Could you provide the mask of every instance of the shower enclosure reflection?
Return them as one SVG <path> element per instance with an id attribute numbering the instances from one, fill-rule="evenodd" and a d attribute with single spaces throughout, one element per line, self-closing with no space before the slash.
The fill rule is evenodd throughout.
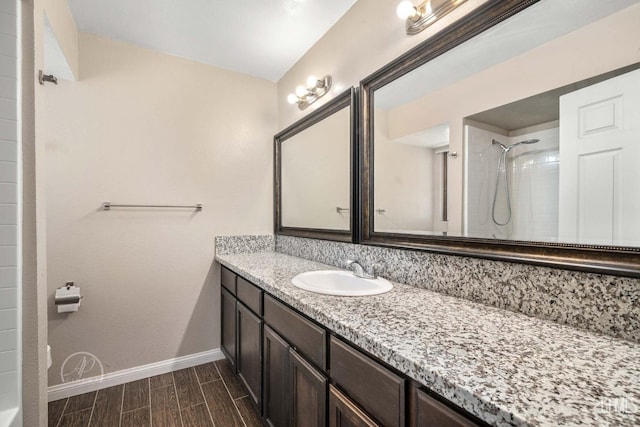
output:
<path id="1" fill-rule="evenodd" d="M 533 241 L 636 246 L 640 244 L 640 214 L 639 195 L 636 183 L 640 181 L 638 172 L 640 128 L 637 124 L 640 108 L 640 72 L 635 65 L 627 67 L 470 116 L 465 119 L 466 181 L 464 228 L 465 236 Z"/>
<path id="2" fill-rule="evenodd" d="M 484 123 L 466 120 L 465 135 L 467 162 L 464 233 L 469 237 L 479 237 L 524 240 L 557 241 L 557 232 L 559 152 L 558 122 L 554 121 L 509 132 Z"/>
<path id="3" fill-rule="evenodd" d="M 496 178 L 496 183 L 492 206 L 492 219 L 495 224 L 501 226 L 507 225 L 511 221 L 512 213 L 509 185 L 509 180 L 507 174 L 507 155 L 512 149 L 522 144 L 533 144 L 539 142 L 539 139 L 526 140 L 511 144 L 508 147 L 493 139 L 491 144 L 499 146 L 502 150 L 499 156 L 499 159 Z M 506 198 L 507 210 L 507 216 L 503 223 L 496 218 L 496 206 L 500 183 L 504 188 L 504 194 Z"/>

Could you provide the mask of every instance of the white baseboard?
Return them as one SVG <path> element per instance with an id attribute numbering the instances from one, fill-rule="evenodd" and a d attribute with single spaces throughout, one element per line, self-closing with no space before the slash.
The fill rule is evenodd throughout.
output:
<path id="1" fill-rule="evenodd" d="M 89 378 L 62 384 L 52 386 L 48 388 L 48 400 L 49 402 L 125 383 L 198 365 L 222 359 L 225 357 L 219 348 L 207 351 L 157 362 L 132 368 L 122 370 L 105 374 L 102 376 Z"/>

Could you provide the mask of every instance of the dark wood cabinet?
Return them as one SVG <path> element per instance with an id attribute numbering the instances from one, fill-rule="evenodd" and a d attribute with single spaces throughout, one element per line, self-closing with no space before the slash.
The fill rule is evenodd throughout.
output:
<path id="1" fill-rule="evenodd" d="M 221 349 L 233 366 L 266 424 L 271 427 L 349 427 L 468 427 L 486 424 L 452 404 L 430 394 L 379 360 L 368 355 L 343 339 L 329 333 L 325 328 L 223 266 L 221 272 Z"/>
<path id="2" fill-rule="evenodd" d="M 221 268 L 221 279 L 220 281 L 222 286 L 233 295 L 236 296 L 236 285 L 237 275 L 230 270 L 223 266 Z"/>
<path id="3" fill-rule="evenodd" d="M 290 394 L 289 379 L 289 345 L 268 326 L 264 326 L 263 353 L 263 409 L 264 419 L 269 426 L 274 427 L 286 427 L 289 423 Z"/>
<path id="4" fill-rule="evenodd" d="M 257 315 L 262 317 L 263 313 L 263 291 L 257 287 L 241 277 L 237 277 L 236 294 L 238 301 L 240 301 Z"/>
<path id="5" fill-rule="evenodd" d="M 228 290 L 221 286 L 221 349 L 235 370 L 236 364 L 236 299 Z"/>
<path id="6" fill-rule="evenodd" d="M 291 427 L 326 427 L 326 401 L 328 381 L 326 377 L 302 357 L 294 350 L 290 348 L 290 353 L 291 401 L 292 412 L 291 417 Z"/>
<path id="7" fill-rule="evenodd" d="M 327 330 L 286 306 L 269 295 L 265 295 L 264 300 L 264 321 L 275 331 L 284 338 L 301 354 L 322 370 L 326 370 L 326 352 Z"/>
<path id="8" fill-rule="evenodd" d="M 221 268 L 221 349 L 242 381 L 255 405 L 261 412 L 262 398 L 262 334 L 263 322 L 261 317 L 245 305 L 247 301 L 261 313 L 262 305 L 262 290 L 256 287 L 224 267 Z"/>
<path id="9" fill-rule="evenodd" d="M 405 427 L 405 379 L 399 376 L 345 342 L 332 335 L 330 342 L 331 376 L 338 385 L 365 410 L 387 427 Z"/>
<path id="10" fill-rule="evenodd" d="M 261 411 L 262 395 L 262 320 L 245 306 L 241 302 L 237 302 L 237 372 L 248 391 L 251 398 L 259 411 Z"/>
<path id="11" fill-rule="evenodd" d="M 412 399 L 411 420 L 410 427 L 476 427 L 480 425 L 468 418 L 416 387 L 411 387 Z"/>
<path id="12" fill-rule="evenodd" d="M 329 399 L 329 426 L 332 427 L 381 427 L 359 408 L 348 398 L 333 386 L 330 386 Z"/>
<path id="13" fill-rule="evenodd" d="M 287 342 L 268 326 L 264 326 L 264 333 L 264 417 L 267 424 L 274 427 L 326 427 L 326 408 L 328 380 L 326 376 L 292 348 Z"/>

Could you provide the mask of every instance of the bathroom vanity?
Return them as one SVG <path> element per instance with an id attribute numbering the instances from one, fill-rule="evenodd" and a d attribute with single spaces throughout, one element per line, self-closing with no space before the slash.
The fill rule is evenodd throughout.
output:
<path id="1" fill-rule="evenodd" d="M 245 249 L 215 250 L 222 266 L 222 347 L 267 423 L 274 426 L 304 425 L 367 426 L 495 425 L 499 426 L 640 425 L 640 315 L 638 294 L 640 273 L 640 236 L 637 169 L 618 159 L 639 159 L 637 144 L 627 144 L 622 131 L 640 132 L 639 108 L 627 108 L 632 97 L 639 106 L 640 63 L 637 56 L 639 2 L 504 0 L 487 2 L 346 90 L 274 136 L 274 246 L 244 251 L 256 243 L 255 235 L 220 243 Z M 362 298 L 318 294 L 295 287 L 291 281 L 299 273 L 342 267 L 347 259 L 361 261 L 394 283 L 391 292 Z"/>
<path id="2" fill-rule="evenodd" d="M 417 383 L 372 355 L 359 348 L 325 327 L 223 266 L 221 270 L 222 326 L 222 350 L 246 388 L 252 400 L 268 425 L 273 426 L 329 426 L 382 426 L 399 427 L 409 425 L 467 426 L 486 425 L 482 421 Z"/>
<path id="3" fill-rule="evenodd" d="M 499 425 L 632 425 L 640 422 L 640 412 L 630 410 L 640 397 L 639 370 L 640 345 L 604 336 L 396 283 L 389 293 L 366 297 L 340 297 L 317 294 L 293 287 L 290 279 L 301 272 L 336 268 L 269 250 L 269 252 L 218 254 L 217 259 L 222 265 L 221 274 L 223 350 L 245 385 L 267 424 L 275 426 L 302 425 L 358 426 Z M 627 398 L 627 412 L 611 408 Z"/>

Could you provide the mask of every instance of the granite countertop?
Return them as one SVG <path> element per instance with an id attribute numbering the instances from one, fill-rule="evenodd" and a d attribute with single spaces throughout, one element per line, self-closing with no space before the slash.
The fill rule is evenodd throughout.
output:
<path id="1" fill-rule="evenodd" d="M 337 269 L 331 266 L 275 252 L 216 255 L 219 262 L 295 308 L 446 398 L 492 425 L 543 426 L 572 425 L 640 425 L 640 344 L 583 331 L 570 327 L 396 283 L 393 290 L 384 294 L 365 297 L 341 297 L 322 295 L 298 289 L 291 284 L 291 278 L 304 271 Z"/>

